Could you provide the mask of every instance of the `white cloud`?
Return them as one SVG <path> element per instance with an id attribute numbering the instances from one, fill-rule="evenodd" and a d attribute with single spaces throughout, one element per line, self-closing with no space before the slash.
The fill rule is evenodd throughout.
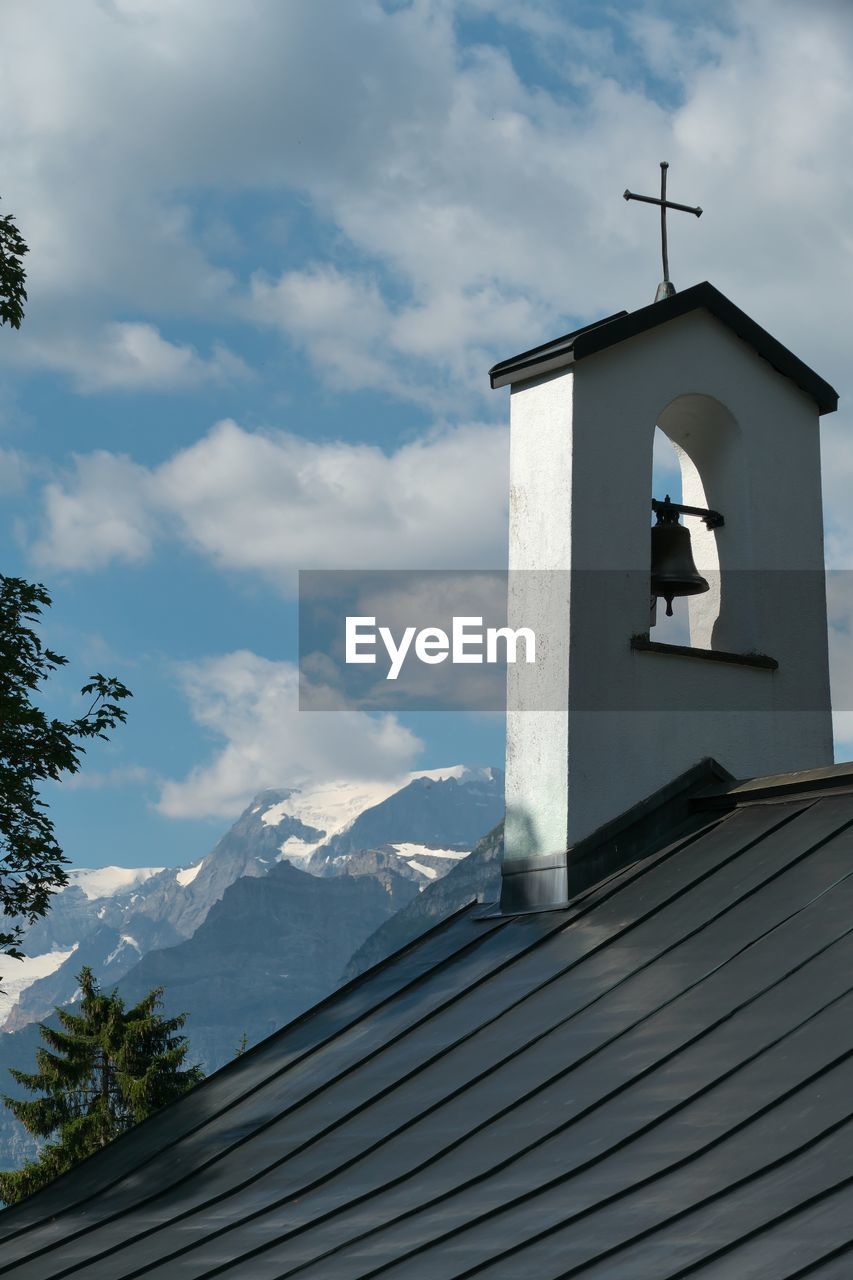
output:
<path id="1" fill-rule="evenodd" d="M 455 6 L 423 3 L 375 24 L 378 48 L 391 39 L 411 82 L 403 93 L 396 78 L 387 85 L 387 121 L 368 146 L 357 122 L 341 122 L 358 169 L 338 158 L 320 173 L 296 161 L 296 177 L 370 268 L 315 264 L 254 281 L 249 316 L 278 326 L 334 387 L 370 386 L 417 398 L 486 385 L 485 371 L 493 360 L 599 314 L 649 301 L 658 278 L 657 227 L 650 210 L 620 200 L 622 188 L 655 189 L 658 158 L 671 159 L 670 193 L 706 209 L 702 222 L 670 216 L 671 261 L 677 285 L 709 277 L 828 377 L 843 378 L 853 278 L 853 246 L 846 230 L 853 176 L 843 159 L 853 122 L 853 29 L 839 6 L 758 2 L 719 11 L 702 8 L 683 24 L 638 8 L 624 15 L 630 53 L 616 52 L 606 34 L 582 29 L 553 4 L 509 7 L 500 0 L 464 1 L 462 9 L 488 9 L 553 43 L 557 34 L 567 81 L 565 94 L 530 88 L 516 75 L 506 51 L 494 46 L 461 53 L 447 20 Z M 419 39 L 431 53 L 427 71 L 416 47 Z M 668 86 L 665 94 L 649 87 L 648 78 Z M 348 36 L 360 47 L 357 23 Z"/>
<path id="2" fill-rule="evenodd" d="M 253 276 L 246 314 L 261 323 L 274 326 L 307 352 L 317 372 L 332 386 L 350 391 L 368 388 L 427 403 L 431 408 L 451 409 L 462 387 L 479 387 L 485 393 L 488 385 L 485 375 L 495 349 L 513 346 L 524 332 L 531 332 L 535 321 L 531 302 L 520 295 L 514 297 L 487 283 L 467 290 L 434 290 L 420 300 L 394 305 L 386 301 L 376 280 L 359 272 L 346 273 L 328 264 L 301 271 L 284 272 L 276 281 L 262 275 Z"/>
<path id="3" fill-rule="evenodd" d="M 636 5 L 583 22 L 553 0 L 428 0 L 386 7 L 377 0 L 346 0 L 329 9 L 310 0 L 186 0 L 178 7 L 163 0 L 43 0 L 39 7 L 13 0 L 4 9 L 5 72 L 0 89 L 0 136 L 4 145 L 4 197 L 32 241 L 30 326 L 41 342 L 57 346 L 57 366 L 86 313 L 93 352 L 103 343 L 97 327 L 128 313 L 273 321 L 339 387 L 375 386 L 421 398 L 426 385 L 481 386 L 490 361 L 573 323 L 651 297 L 657 278 L 655 222 L 650 211 L 621 202 L 621 190 L 655 185 L 657 159 L 669 156 L 673 194 L 706 207 L 704 220 L 670 219 L 675 283 L 710 277 L 805 356 L 843 371 L 853 266 L 847 222 L 853 175 L 845 160 L 853 116 L 853 29 L 842 4 L 755 0 L 748 5 L 696 5 L 686 20 L 677 7 Z M 200 193 L 293 192 L 309 200 L 328 228 L 336 264 L 295 262 L 244 290 L 234 271 L 217 260 L 238 235 L 221 215 L 216 236 L 197 210 Z M 552 72 L 549 89 L 523 81 L 511 59 L 531 39 Z M 493 43 L 463 46 L 456 21 L 485 13 L 506 24 Z M 180 347 L 142 362 L 181 380 L 201 373 Z M 134 353 L 118 361 L 133 386 Z"/>
<path id="4" fill-rule="evenodd" d="M 20 492 L 25 488 L 31 471 L 31 463 L 21 451 L 13 449 L 0 448 L 0 494 L 12 494 Z"/>
<path id="5" fill-rule="evenodd" d="M 43 490 L 42 528 L 30 550 L 39 565 L 71 569 L 98 569 L 113 560 L 142 562 L 159 536 L 175 535 L 222 568 L 259 572 L 292 590 L 298 568 L 486 566 L 498 564 L 506 542 L 507 434 L 505 427 L 475 424 L 435 432 L 404 444 L 388 455 L 375 446 L 339 442 L 319 443 L 283 433 L 250 433 L 232 421 L 222 421 L 205 436 L 158 467 L 147 469 L 122 456 L 102 451 L 76 458 L 73 473 Z"/>
<path id="6" fill-rule="evenodd" d="M 226 191 L 323 188 L 330 174 L 357 180 L 367 153 L 378 146 L 389 125 L 389 102 L 405 98 L 411 109 L 435 110 L 454 54 L 450 20 L 430 5 L 391 17 L 373 0 L 336 4 L 334 20 L 311 0 L 245 0 L 238 6 L 222 0 L 184 0 L 180 7 L 157 0 L 81 0 L 72 12 L 63 0 L 45 0 L 37 15 L 25 0 L 13 0 L 4 10 L 4 73 L 0 90 L 0 134 L 4 149 L 4 197 L 26 231 L 32 250 L 30 317 L 35 324 L 44 305 L 73 308 L 160 307 L 177 314 L 205 315 L 213 304 L 224 305 L 235 288 L 234 274 L 208 257 L 192 206 L 193 189 Z"/>
<path id="7" fill-rule="evenodd" d="M 26 334 L 15 355 L 21 363 L 63 371 L 70 375 L 75 389 L 83 393 L 121 390 L 135 392 L 191 389 L 206 383 L 223 384 L 248 375 L 249 371 L 243 360 L 220 344 L 214 344 L 212 355 L 205 360 L 188 344 L 173 343 L 163 338 L 155 325 L 136 322 L 116 322 L 105 325 L 95 333 L 69 334 L 31 340 Z"/>
<path id="8" fill-rule="evenodd" d="M 42 497 L 44 528 L 31 547 L 31 553 L 38 564 L 46 567 L 82 570 L 99 569 L 116 560 L 128 563 L 140 562 L 150 554 L 155 528 L 155 496 L 150 473 L 126 456 L 99 451 L 75 459 L 71 484 L 52 482 L 45 487 Z"/>
<path id="9" fill-rule="evenodd" d="M 371 0 L 336 4 L 334 22 L 314 0 L 247 0 L 237 8 L 223 0 L 130 0 L 26 3 L 14 0 L 4 9 L 5 72 L 0 89 L 5 205 L 17 214 L 32 245 L 28 331 L 43 360 L 70 371 L 79 388 L 195 385 L 241 372 L 228 352 L 200 356 L 178 338 L 167 341 L 151 323 L 117 321 L 119 315 L 217 316 L 280 330 L 336 388 L 379 388 L 459 411 L 460 388 L 483 387 L 489 362 L 572 324 L 651 297 L 658 275 L 656 222 L 651 210 L 621 201 L 622 188 L 652 189 L 660 156 L 669 157 L 671 194 L 705 207 L 703 220 L 670 217 L 671 259 L 677 285 L 708 276 L 843 390 L 853 273 L 853 241 L 848 230 L 853 178 L 846 156 L 853 123 L 853 28 L 843 4 L 761 0 L 739 6 L 632 6 L 585 26 L 553 0 L 426 0 L 390 7 Z M 240 237 L 224 213 L 200 218 L 201 196 L 211 193 L 294 192 L 314 209 L 327 236 L 328 259 L 299 260 L 299 244 L 286 243 L 282 270 L 256 271 L 251 245 L 243 244 L 247 285 L 215 259 Z M 462 45 L 457 18 L 486 14 L 505 24 L 490 44 Z M 546 86 L 522 78 L 512 60 L 530 39 L 552 72 Z M 836 545 L 853 540 L 853 520 L 829 484 L 830 520 L 838 525 Z M 829 435 L 826 462 L 830 482 L 839 456 L 836 435 Z M 15 359 L 30 339 L 15 334 L 0 359 Z"/>
<path id="10" fill-rule="evenodd" d="M 88 790 L 99 790 L 143 786 L 154 782 L 154 775 L 149 768 L 138 765 L 122 765 L 103 771 L 82 771 L 76 774 L 64 776 L 59 784 L 63 788 L 69 791 Z"/>
<path id="11" fill-rule="evenodd" d="M 247 312 L 258 321 L 276 327 L 305 349 L 325 378 L 334 385 L 351 391 L 374 386 L 397 392 L 403 387 L 390 362 L 389 339 L 391 315 L 375 281 L 364 277 L 348 276 L 331 266 L 321 266 L 311 270 L 286 272 L 275 282 L 258 273 L 251 281 L 251 302 Z"/>
<path id="12" fill-rule="evenodd" d="M 410 768 L 423 744 L 392 715 L 370 716 L 360 712 L 298 712 L 298 670 L 290 663 L 270 661 L 248 651 L 240 651 L 182 666 L 179 674 L 195 720 L 224 743 L 210 761 L 193 769 L 185 779 L 167 781 L 162 788 L 157 809 L 167 817 L 232 817 L 258 791 L 266 787 L 299 786 L 322 779 L 346 778 L 352 780 L 396 778 Z"/>

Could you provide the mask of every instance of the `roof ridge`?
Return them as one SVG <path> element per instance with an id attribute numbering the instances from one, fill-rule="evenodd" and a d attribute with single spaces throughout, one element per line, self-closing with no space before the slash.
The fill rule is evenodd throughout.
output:
<path id="1" fill-rule="evenodd" d="M 837 410 L 838 393 L 829 383 L 708 281 L 704 281 L 631 312 L 623 311 L 604 318 L 553 341 L 524 351 L 493 366 L 489 373 L 492 389 L 512 384 L 568 366 L 619 343 L 642 334 L 698 309 L 705 309 L 764 359 L 782 376 L 790 379 L 817 404 L 820 415 Z"/>

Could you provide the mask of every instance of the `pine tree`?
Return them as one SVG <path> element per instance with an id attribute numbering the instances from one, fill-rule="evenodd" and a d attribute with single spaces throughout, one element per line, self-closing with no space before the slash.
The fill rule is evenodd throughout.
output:
<path id="1" fill-rule="evenodd" d="M 163 1106 L 184 1094 L 204 1077 L 200 1067 L 183 1068 L 189 1045 L 181 1031 L 187 1015 L 165 1018 L 161 1014 L 163 988 L 155 988 L 130 1010 L 115 991 L 103 993 L 89 967 L 77 975 L 80 987 L 79 1014 L 62 1007 L 56 1009 L 61 1029 L 41 1024 L 40 1031 L 45 1044 L 36 1051 L 36 1070 L 31 1073 L 11 1069 L 15 1080 L 29 1092 L 43 1096 L 24 1100 L 4 1097 L 5 1103 L 31 1134 L 47 1141 L 36 1160 L 27 1163 L 21 1170 L 0 1173 L 0 1199 L 9 1205 L 25 1198 Z"/>

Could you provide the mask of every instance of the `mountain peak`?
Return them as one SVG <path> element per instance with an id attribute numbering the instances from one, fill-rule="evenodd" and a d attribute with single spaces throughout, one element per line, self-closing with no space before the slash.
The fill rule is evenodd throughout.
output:
<path id="1" fill-rule="evenodd" d="M 291 788 L 268 788 L 257 792 L 243 813 L 249 814 L 268 809 L 275 805 L 284 803 L 299 790 Z"/>

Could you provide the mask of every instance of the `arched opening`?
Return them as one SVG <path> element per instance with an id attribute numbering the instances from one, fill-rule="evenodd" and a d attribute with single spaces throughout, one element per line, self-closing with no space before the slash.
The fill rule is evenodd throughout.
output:
<path id="1" fill-rule="evenodd" d="M 724 528 L 710 531 L 699 517 L 683 517 L 691 535 L 691 548 L 696 567 L 710 585 L 710 591 L 688 598 L 686 610 L 680 608 L 682 637 L 686 613 L 689 639 L 672 640 L 699 648 L 749 653 L 755 646 L 754 598 L 749 577 L 752 564 L 749 491 L 740 430 L 731 412 L 715 398 L 692 393 L 675 398 L 659 414 L 655 439 L 662 433 L 670 445 L 657 445 L 661 477 L 672 473 L 672 452 L 676 456 L 681 483 L 681 498 L 670 497 L 687 505 L 718 510 L 725 518 Z M 664 639 L 660 609 L 654 639 Z"/>

